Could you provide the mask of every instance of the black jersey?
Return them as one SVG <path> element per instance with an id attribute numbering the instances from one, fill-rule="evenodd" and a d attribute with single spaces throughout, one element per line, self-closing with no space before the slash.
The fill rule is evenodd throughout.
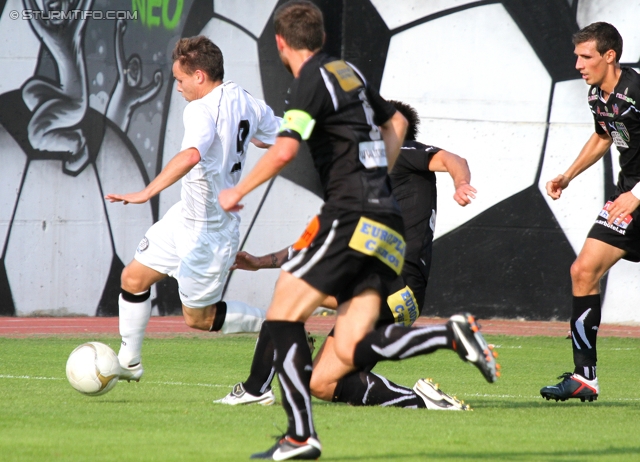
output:
<path id="1" fill-rule="evenodd" d="M 618 177 L 617 190 L 618 194 L 631 190 L 640 180 L 640 109 L 637 105 L 640 101 L 640 75 L 630 68 L 623 67 L 619 80 L 606 102 L 603 98 L 600 87 L 592 86 L 589 91 L 588 99 L 595 123 L 595 131 L 599 134 L 608 134 L 612 139 L 620 154 L 620 164 L 621 170 Z"/>
<path id="2" fill-rule="evenodd" d="M 285 136 L 307 141 L 313 159 L 323 187 L 325 206 L 349 211 L 399 214 L 398 206 L 392 195 L 387 173 L 387 165 L 383 139 L 378 127 L 390 119 L 395 112 L 395 108 L 379 96 L 378 92 L 370 86 L 359 71 L 349 64 L 321 52 L 314 55 L 303 65 L 298 76 L 293 82 L 287 97 L 284 120 L 279 136 Z"/>
<path id="3" fill-rule="evenodd" d="M 422 306 L 431 263 L 432 243 L 434 234 L 437 204 L 436 174 L 428 169 L 431 157 L 441 149 L 437 147 L 425 145 L 416 141 L 405 141 L 391 173 L 389 174 L 394 195 L 399 204 L 405 228 L 405 263 L 402 274 L 406 282 L 412 290 L 420 307 Z"/>

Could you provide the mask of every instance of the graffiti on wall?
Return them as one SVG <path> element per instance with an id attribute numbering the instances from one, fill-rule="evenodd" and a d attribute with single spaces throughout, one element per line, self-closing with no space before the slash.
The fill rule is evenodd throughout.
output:
<path id="1" fill-rule="evenodd" d="M 354 0 L 346 3 L 318 0 L 327 22 L 327 50 L 357 64 L 386 98 L 404 100 L 418 109 L 423 123 L 419 139 L 467 157 L 479 198 L 463 210 L 451 200 L 453 190 L 446 176 L 439 175 L 439 207 L 433 263 L 424 312 L 444 316 L 465 308 L 485 317 L 568 319 L 571 310 L 569 268 L 602 204 L 613 188 L 618 168 L 616 150 L 577 179 L 560 201 L 552 202 L 544 195 L 544 183 L 568 167 L 593 129 L 586 101 L 586 87 L 575 70 L 571 34 L 591 22 L 602 20 L 616 24 L 625 39 L 623 62 L 636 67 L 640 56 L 640 40 L 634 26 L 640 7 L 617 0 L 472 1 L 446 0 L 435 2 L 376 0 Z M 105 204 L 104 193 L 140 190 L 180 148 L 184 102 L 174 89 L 169 55 L 178 37 L 206 34 L 224 50 L 226 75 L 282 113 L 284 97 L 291 78 L 280 64 L 273 40 L 272 12 L 282 1 L 247 0 L 195 2 L 191 0 L 69 1 L 7 0 L 0 16 L 0 37 L 23 45 L 0 53 L 0 61 L 16 70 L 0 84 L 0 315 L 74 314 L 116 315 L 120 274 L 147 228 L 179 199 L 179 186 L 172 187 L 145 206 Z M 318 180 L 306 151 L 279 176 L 247 198 L 241 229 L 244 249 L 262 255 L 290 244 L 321 205 Z M 639 320 L 619 306 L 632 306 L 640 279 L 638 267 L 622 261 L 607 276 L 603 320 Z M 232 274 L 226 296 L 264 307 L 268 304 L 277 272 Z M 157 314 L 180 312 L 175 284 L 169 280 L 156 286 L 152 294 Z M 250 169 L 262 151 L 250 148 L 246 169 Z"/>

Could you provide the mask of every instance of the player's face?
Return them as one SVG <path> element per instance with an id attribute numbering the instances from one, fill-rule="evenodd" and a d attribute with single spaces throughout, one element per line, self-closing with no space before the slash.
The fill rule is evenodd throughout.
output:
<path id="1" fill-rule="evenodd" d="M 286 44 L 286 43 L 282 37 L 278 35 L 276 35 L 276 43 L 279 55 L 282 62 L 285 67 L 289 72 L 293 74 L 293 72 L 291 66 L 287 57 L 284 51 Z"/>
<path id="2" fill-rule="evenodd" d="M 602 55 L 597 51 L 595 41 L 588 41 L 575 45 L 574 53 L 577 57 L 575 68 L 581 73 L 583 80 L 589 85 L 601 86 L 608 72 L 608 64 L 607 56 L 608 52 Z"/>
<path id="3" fill-rule="evenodd" d="M 179 62 L 178 60 L 173 63 L 172 71 L 177 83 L 177 89 L 188 102 L 198 99 L 197 93 L 198 89 L 198 77 L 196 71 L 190 75 L 185 72 Z"/>

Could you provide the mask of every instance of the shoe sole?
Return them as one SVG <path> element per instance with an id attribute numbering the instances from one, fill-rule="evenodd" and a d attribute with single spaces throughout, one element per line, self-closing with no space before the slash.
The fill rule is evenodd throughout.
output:
<path id="1" fill-rule="evenodd" d="M 257 404 L 265 406 L 273 405 L 276 401 L 274 396 L 270 396 L 259 400 L 240 402 L 226 402 L 224 401 L 226 397 L 219 400 L 214 400 L 213 403 L 232 405 L 230 406 L 242 405 L 246 405 Z"/>
<path id="2" fill-rule="evenodd" d="M 443 395 L 445 393 L 438 389 L 436 384 L 435 387 L 429 379 L 424 379 L 417 382 L 413 388 L 414 392 L 420 396 L 425 402 L 427 401 L 433 403 L 434 407 L 429 407 L 427 404 L 427 409 L 432 410 L 440 410 L 463 411 L 471 411 L 472 409 L 456 398 L 446 395 L 451 401 L 447 400 Z M 437 392 L 441 398 L 442 402 L 450 405 L 446 407 L 439 406 L 422 388 L 428 388 Z"/>
<path id="3" fill-rule="evenodd" d="M 562 397 L 549 393 L 545 393 L 541 392 L 541 396 L 547 400 L 555 400 L 556 402 L 560 401 L 564 402 L 570 399 L 580 399 L 581 402 L 586 402 L 584 401 L 592 402 L 597 400 L 598 394 L 591 395 L 587 396 L 578 396 Z"/>
<path id="4" fill-rule="evenodd" d="M 500 366 L 495 360 L 496 353 L 494 353 L 492 348 L 487 344 L 485 339 L 479 331 L 479 327 L 473 315 L 467 314 L 462 315 L 471 332 L 473 341 L 478 346 L 477 351 L 464 334 L 462 327 L 456 321 L 452 321 L 453 330 L 461 340 L 467 353 L 465 360 L 472 363 L 480 370 L 482 374 L 489 383 L 494 383 L 500 375 Z M 468 357 L 470 348 L 473 348 L 476 356 Z"/>
<path id="5" fill-rule="evenodd" d="M 119 381 L 125 381 L 129 382 L 133 381 L 135 382 L 139 382 L 143 375 L 144 371 L 143 369 L 142 371 L 138 371 L 125 375 L 120 374 Z M 139 372 L 139 375 L 136 374 Z"/>

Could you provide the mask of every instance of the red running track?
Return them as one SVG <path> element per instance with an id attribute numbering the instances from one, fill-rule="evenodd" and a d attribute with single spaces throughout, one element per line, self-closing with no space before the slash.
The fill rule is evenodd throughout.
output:
<path id="1" fill-rule="evenodd" d="M 118 337 L 118 317 L 0 317 L 0 337 L 76 336 L 112 335 Z M 566 336 L 569 329 L 569 322 L 552 322 L 505 320 L 484 320 L 480 319 L 483 334 L 499 334 L 519 336 Z M 165 317 L 152 317 L 147 328 L 147 335 L 152 337 L 189 336 L 213 336 L 220 335 L 188 328 L 181 316 L 167 316 Z M 640 338 L 640 326 L 603 324 L 600 328 L 599 336 L 624 337 Z M 307 330 L 318 335 L 326 335 L 333 326 L 336 317 L 330 316 L 313 316 L 306 323 Z M 446 319 L 420 317 L 415 325 L 419 326 L 446 322 Z"/>

